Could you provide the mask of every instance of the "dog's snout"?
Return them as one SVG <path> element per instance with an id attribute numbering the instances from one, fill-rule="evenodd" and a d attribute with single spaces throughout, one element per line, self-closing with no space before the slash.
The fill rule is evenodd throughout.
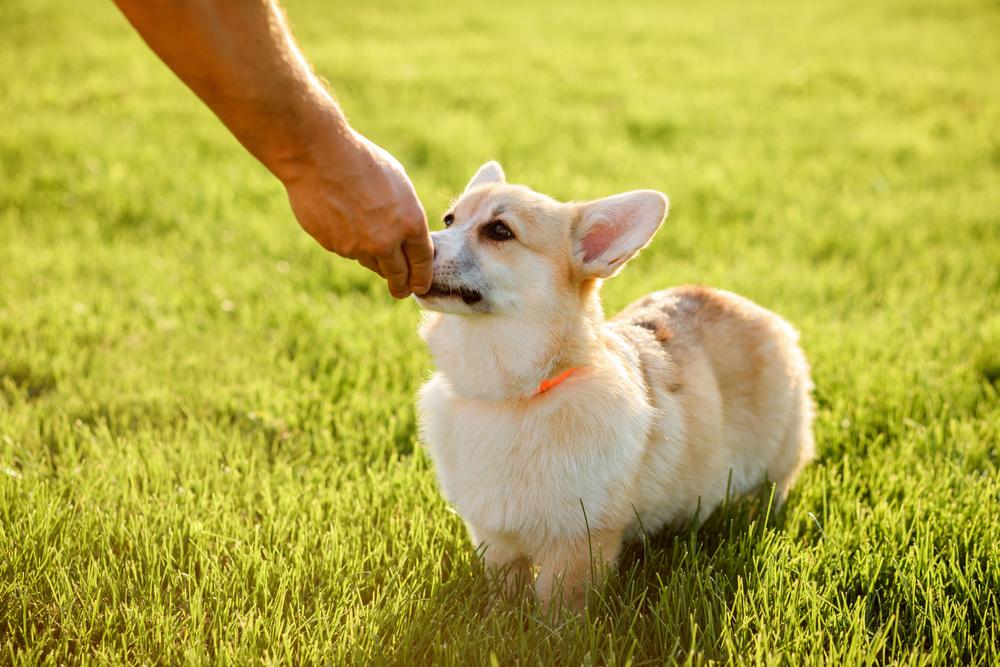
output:
<path id="1" fill-rule="evenodd" d="M 443 232 L 431 232 L 431 238 L 433 249 L 433 256 L 436 263 L 449 257 L 451 253 L 449 249 L 453 242 L 453 240 Z"/>

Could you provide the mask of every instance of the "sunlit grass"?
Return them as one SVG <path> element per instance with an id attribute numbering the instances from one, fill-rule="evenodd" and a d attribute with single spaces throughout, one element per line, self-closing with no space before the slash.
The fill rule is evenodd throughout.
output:
<path id="1" fill-rule="evenodd" d="M 457 517 L 442 501 L 416 437 L 413 395 L 430 370 L 413 303 L 393 303 L 373 276 L 327 254 L 296 228 L 280 188 L 140 43 L 110 3 L 8 0 L 0 8 L 0 662 L 198 662 L 535 664 L 754 663 L 996 663 L 1000 641 L 1000 399 L 1000 6 L 987 0 L 793 3 L 356 3 L 288 2 L 302 44 L 359 128 L 402 159 L 434 219 L 482 161 L 498 157 L 512 178 L 566 200 L 649 186 L 670 193 L 673 212 L 651 248 L 605 288 L 609 312 L 652 289 L 687 282 L 709 283 L 745 294 L 799 325 L 817 382 L 819 460 L 804 473 L 784 512 L 767 520 L 767 496 L 721 510 L 697 531 L 682 527 L 632 547 L 584 619 L 549 618 L 528 604 L 494 599 Z"/>

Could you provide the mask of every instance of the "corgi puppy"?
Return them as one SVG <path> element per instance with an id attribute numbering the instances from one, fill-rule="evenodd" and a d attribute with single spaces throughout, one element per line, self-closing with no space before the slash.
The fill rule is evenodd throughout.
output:
<path id="1" fill-rule="evenodd" d="M 735 294 L 701 287 L 679 287 L 648 294 L 606 322 L 599 296 L 601 281 L 612 276 L 649 241 L 666 216 L 669 200 L 658 191 L 638 190 L 586 203 L 562 203 L 523 186 L 507 184 L 500 164 L 490 162 L 481 167 L 443 220 L 447 228 L 432 235 L 435 252 L 432 289 L 416 299 L 427 312 L 420 328 L 438 369 L 418 394 L 421 435 L 433 460 L 443 493 L 464 520 L 488 567 L 504 573 L 510 585 L 533 579 L 537 599 L 582 608 L 591 576 L 614 562 L 624 541 L 697 514 L 703 519 L 725 499 L 772 481 L 778 503 L 784 499 L 802 467 L 814 454 L 810 371 L 793 327 L 773 313 Z"/>

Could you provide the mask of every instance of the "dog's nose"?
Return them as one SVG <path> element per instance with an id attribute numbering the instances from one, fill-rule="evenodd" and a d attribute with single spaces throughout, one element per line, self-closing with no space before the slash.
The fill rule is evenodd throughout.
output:
<path id="1" fill-rule="evenodd" d="M 441 246 L 444 240 L 441 236 L 442 232 L 432 232 L 430 235 L 430 239 L 432 244 L 433 250 L 433 256 L 435 260 L 438 256 L 439 250 L 439 246 Z"/>

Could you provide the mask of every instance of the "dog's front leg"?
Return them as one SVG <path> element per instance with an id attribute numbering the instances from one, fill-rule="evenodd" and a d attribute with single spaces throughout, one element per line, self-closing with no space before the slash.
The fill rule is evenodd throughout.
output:
<path id="1" fill-rule="evenodd" d="M 544 554 L 539 554 L 540 570 L 535 586 L 536 597 L 544 606 L 561 605 L 574 611 L 582 611 L 586 604 L 587 586 L 602 583 L 609 569 L 615 562 L 621 549 L 623 529 L 607 529 L 596 531 L 577 540 L 568 540 L 554 544 Z"/>
<path id="2" fill-rule="evenodd" d="M 486 538 L 479 541 L 484 563 L 488 572 L 493 576 L 499 578 L 505 591 L 509 593 L 515 593 L 526 587 L 531 581 L 532 573 L 530 559 L 518 549 L 501 539 L 493 538 Z"/>

